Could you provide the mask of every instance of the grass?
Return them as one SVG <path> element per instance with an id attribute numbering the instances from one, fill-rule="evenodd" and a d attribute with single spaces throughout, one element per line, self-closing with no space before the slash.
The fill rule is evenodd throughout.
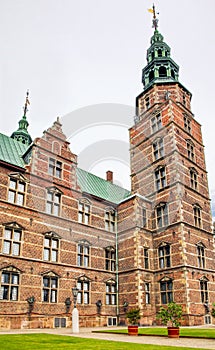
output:
<path id="1" fill-rule="evenodd" d="M 11 335 L 0 335 L 0 349 L 3 350 L 84 350 L 139 350 L 169 350 L 176 350 L 180 349 L 179 347 L 163 346 L 155 345 L 135 344 L 131 342 L 129 343 L 100 340 L 79 338 L 78 337 L 64 336 L 45 334 L 15 334 Z M 183 350 L 195 350 L 195 349 L 188 347 L 183 347 Z"/>
<path id="2" fill-rule="evenodd" d="M 192 337 L 211 338 L 215 338 L 215 327 L 214 329 L 204 328 L 185 328 L 181 327 L 180 330 L 180 335 L 181 337 L 186 336 Z M 153 327 L 151 328 L 143 328 L 139 327 L 139 334 L 156 335 L 167 335 L 167 331 L 166 327 L 162 328 Z M 123 329 L 119 330 L 108 330 L 104 332 L 119 333 L 127 334 L 127 329 Z"/>

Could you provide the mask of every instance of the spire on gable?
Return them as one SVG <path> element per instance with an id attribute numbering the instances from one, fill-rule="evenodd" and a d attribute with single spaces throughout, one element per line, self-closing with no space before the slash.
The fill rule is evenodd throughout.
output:
<path id="1" fill-rule="evenodd" d="M 29 104 L 30 106 L 29 97 L 29 91 L 27 91 L 26 96 L 25 104 L 23 108 L 24 109 L 24 113 L 23 116 L 19 122 L 19 126 L 18 130 L 12 133 L 11 138 L 23 143 L 24 144 L 29 145 L 32 143 L 32 139 L 28 132 L 28 128 L 29 124 L 26 117 L 28 110 L 27 108 Z"/>

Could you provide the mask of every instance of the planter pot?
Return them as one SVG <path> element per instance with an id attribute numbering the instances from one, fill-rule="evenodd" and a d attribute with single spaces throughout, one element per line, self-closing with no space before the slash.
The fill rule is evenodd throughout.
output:
<path id="1" fill-rule="evenodd" d="M 179 327 L 167 327 L 168 331 L 168 337 L 173 338 L 179 338 Z"/>
<path id="2" fill-rule="evenodd" d="M 135 336 L 139 335 L 138 334 L 138 325 L 129 325 L 128 328 L 128 335 Z"/>

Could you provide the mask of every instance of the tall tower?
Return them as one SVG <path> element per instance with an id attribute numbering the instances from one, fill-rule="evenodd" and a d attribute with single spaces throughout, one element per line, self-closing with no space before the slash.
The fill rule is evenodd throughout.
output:
<path id="1" fill-rule="evenodd" d="M 179 67 L 172 59 L 170 55 L 170 48 L 164 41 L 163 37 L 158 30 L 158 20 L 153 6 L 153 19 L 154 33 L 151 39 L 151 44 L 147 52 L 147 64 L 142 73 L 142 81 L 145 89 L 136 99 L 136 110 L 135 125 L 130 129 L 132 193 L 147 198 L 151 203 L 151 209 L 146 211 L 147 223 L 138 233 L 142 240 L 146 238 L 151 240 L 146 248 L 149 260 L 149 264 L 145 267 L 143 262 L 141 277 L 150 283 L 151 301 L 155 308 L 151 305 L 151 312 L 155 314 L 159 307 L 173 300 L 182 305 L 185 314 L 184 323 L 189 325 L 209 323 L 211 303 L 215 301 L 215 274 L 214 261 L 215 257 L 209 194 L 201 127 L 191 110 L 191 94 L 179 81 Z M 142 305 L 143 315 L 145 309 Z"/>

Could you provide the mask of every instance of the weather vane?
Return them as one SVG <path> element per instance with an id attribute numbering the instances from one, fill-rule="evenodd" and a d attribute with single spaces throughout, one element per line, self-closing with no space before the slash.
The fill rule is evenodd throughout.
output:
<path id="1" fill-rule="evenodd" d="M 153 7 L 147 10 L 149 11 L 149 12 L 153 14 L 153 18 L 152 23 L 153 23 L 152 27 L 155 28 L 156 31 L 158 27 L 158 17 L 157 19 L 156 14 L 159 14 L 158 12 L 156 13 L 155 11 L 155 7 L 153 3 Z"/>
<path id="2" fill-rule="evenodd" d="M 29 92 L 27 89 L 26 97 L 25 106 L 23 107 L 24 111 L 24 116 L 26 116 L 27 111 L 28 113 L 27 105 L 30 104 L 28 97 L 29 96 Z"/>

